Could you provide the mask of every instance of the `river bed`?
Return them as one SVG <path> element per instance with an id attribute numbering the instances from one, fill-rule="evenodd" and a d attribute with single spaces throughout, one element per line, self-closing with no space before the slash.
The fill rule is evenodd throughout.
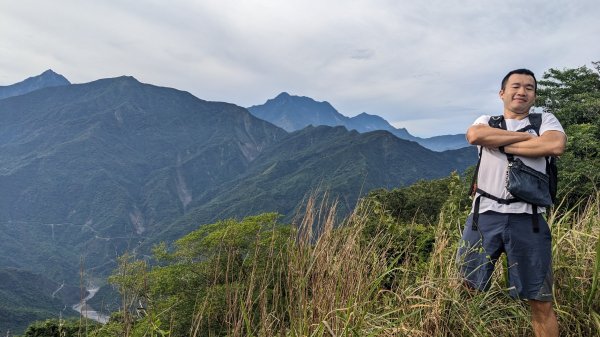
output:
<path id="1" fill-rule="evenodd" d="M 109 316 L 97 312 L 87 304 L 87 301 L 94 297 L 97 292 L 99 291 L 99 287 L 95 287 L 88 289 L 87 288 L 88 294 L 80 303 L 73 305 L 73 309 L 81 314 L 85 318 L 91 319 L 104 324 L 108 322 Z"/>

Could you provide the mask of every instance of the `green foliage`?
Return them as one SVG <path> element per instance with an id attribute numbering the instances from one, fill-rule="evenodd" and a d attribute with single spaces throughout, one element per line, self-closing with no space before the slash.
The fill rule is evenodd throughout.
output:
<path id="1" fill-rule="evenodd" d="M 564 126 L 588 123 L 598 125 L 600 121 L 600 62 L 592 62 L 593 70 L 585 66 L 573 69 L 550 69 L 544 74 L 543 79 L 539 81 L 537 99 L 536 105 L 543 107 L 545 112 L 550 112 L 556 115 Z"/>
<path id="2" fill-rule="evenodd" d="M 278 214 L 264 214 L 239 220 L 226 220 L 204 226 L 178 240 L 171 249 L 165 244 L 157 245 L 154 251 L 157 264 L 149 270 L 143 261 L 124 256 L 112 279 L 123 294 L 133 294 L 138 305 L 113 315 L 107 325 L 89 331 L 89 336 L 100 337 L 119 336 L 306 336 L 350 335 L 481 336 L 531 336 L 529 312 L 524 304 L 507 297 L 503 276 L 506 266 L 499 264 L 488 293 L 468 293 L 462 286 L 453 261 L 460 234 L 456 227 L 462 225 L 469 208 L 465 197 L 470 179 L 453 175 L 428 185 L 421 193 L 411 192 L 428 200 L 426 191 L 446 191 L 445 201 L 437 203 L 438 224 L 403 223 L 402 212 L 394 212 L 383 206 L 398 205 L 397 199 L 386 200 L 383 191 L 374 191 L 344 225 L 334 229 L 330 220 L 333 216 L 307 212 L 299 232 L 277 224 Z M 556 308 L 563 336 L 590 335 L 600 327 L 595 319 L 600 308 L 599 280 L 600 276 L 599 195 L 580 214 L 574 209 L 557 211 L 547 219 L 553 229 L 553 258 L 555 265 Z M 320 219 L 327 219 L 325 227 L 313 226 Z"/>
<path id="3" fill-rule="evenodd" d="M 64 319 L 54 319 L 52 320 L 48 320 L 36 322 L 30 325 L 26 330 L 23 337 L 78 337 L 84 335 L 89 331 L 97 329 L 100 325 L 96 322 L 78 319 L 62 320 Z"/>
<path id="4" fill-rule="evenodd" d="M 137 311 L 147 298 L 148 289 L 147 272 L 148 267 L 146 261 L 142 260 L 136 260 L 133 255 L 127 253 L 119 257 L 118 262 L 118 266 L 112 275 L 108 278 L 108 282 L 116 286 L 121 296 L 121 309 L 124 329 L 128 334 L 133 328 L 135 319 L 132 313 Z"/>
<path id="5" fill-rule="evenodd" d="M 263 271 L 271 262 L 266 257 L 269 251 L 274 249 L 281 250 L 283 241 L 289 237 L 289 227 L 280 225 L 276 222 L 280 215 L 271 213 L 248 217 L 240 221 L 226 220 L 203 226 L 176 241 L 171 253 L 164 244 L 157 245 L 154 250 L 154 257 L 158 259 L 156 265 L 147 271 L 144 261 L 131 260 L 131 256 L 121 257 L 120 268 L 109 279 L 118 287 L 127 305 L 124 309 L 124 323 L 130 322 L 130 328 L 135 335 L 144 331 L 153 331 L 159 335 L 168 331 L 176 336 L 189 334 L 190 326 L 202 327 L 202 335 L 219 334 L 225 329 L 225 321 L 232 294 L 231 289 L 236 289 L 236 294 L 252 291 L 247 289 L 251 276 Z"/>
<path id="6" fill-rule="evenodd" d="M 148 290 L 145 294 L 145 310 L 133 323 L 131 330 L 127 332 L 123 314 L 113 316 L 108 324 L 89 334 L 96 337 L 121 336 L 328 336 L 332 335 L 389 336 L 531 336 L 530 312 L 525 304 L 508 297 L 504 279 L 505 265 L 499 264 L 488 293 L 474 293 L 464 290 L 453 261 L 460 234 L 454 222 L 463 222 L 466 209 L 458 206 L 468 184 L 455 174 L 447 182 L 449 192 L 447 200 L 441 207 L 438 224 L 401 224 L 380 206 L 373 208 L 374 200 L 364 200 L 370 207 L 362 207 L 343 225 L 334 230 L 332 226 L 315 230 L 322 234 L 316 241 L 310 232 L 315 219 L 331 218 L 308 213 L 302 222 L 311 225 L 290 236 L 289 227 L 275 228 L 276 215 L 265 214 L 240 221 L 222 221 L 200 229 L 179 240 L 171 253 L 164 244 L 156 248 L 157 256 L 169 257 L 148 272 L 137 270 L 138 279 L 147 278 Z M 600 326 L 596 321 L 600 307 L 599 279 L 600 275 L 600 227 L 598 214 L 600 198 L 598 194 L 581 213 L 573 209 L 556 212 L 548 218 L 553 231 L 553 258 L 555 265 L 555 306 L 563 336 L 592 336 Z M 400 238 L 407 258 L 388 260 L 398 240 Z M 384 232 L 373 232 L 371 227 L 381 220 Z M 136 282 L 129 282 L 134 289 L 141 285 Z"/>
<path id="7" fill-rule="evenodd" d="M 546 72 L 539 84 L 537 105 L 543 107 L 544 111 L 552 113 L 558 117 L 566 131 L 568 138 L 566 151 L 559 161 L 559 198 L 563 198 L 567 205 L 573 205 L 595 193 L 600 185 L 600 112 L 600 62 L 593 62 L 593 69 L 583 66 L 578 68 L 561 70 L 551 69 Z"/>
<path id="8" fill-rule="evenodd" d="M 575 124 L 567 127 L 566 132 L 569 138 L 566 151 L 559 161 L 559 182 L 561 190 L 559 195 L 566 199 L 568 205 L 572 205 L 578 202 L 597 192 L 600 185 L 600 155 L 600 125 L 586 124 Z"/>
<path id="9" fill-rule="evenodd" d="M 395 270 L 398 265 L 406 265 L 415 277 L 426 268 L 437 239 L 436 235 L 437 227 L 441 217 L 452 222 L 448 227 L 454 226 L 458 229 L 462 226 L 470 209 L 471 201 L 467 194 L 473 169 L 466 171 L 466 175 L 463 179 L 456 173 L 442 179 L 427 181 L 420 181 L 410 186 L 389 191 L 383 189 L 372 191 L 361 203 L 357 212 L 369 214 L 364 220 L 366 224 L 363 233 L 363 239 L 368 242 L 379 233 L 385 233 L 387 239 L 379 249 L 386 251 L 385 257 L 387 265 L 395 271 L 386 275 L 384 283 L 387 287 L 392 287 L 399 273 L 405 273 L 405 269 Z"/>
<path id="10" fill-rule="evenodd" d="M 445 178 L 432 180 L 421 180 L 407 187 L 397 188 L 390 191 L 382 189 L 371 191 L 366 199 L 372 200 L 378 205 L 395 221 L 399 223 L 417 223 L 427 225 L 436 224 L 439 219 L 440 211 L 450 196 L 451 195 L 461 194 L 456 189 L 463 185 L 457 173 L 453 173 L 452 175 Z M 467 193 L 465 193 L 459 201 L 465 204 L 468 198 Z"/>

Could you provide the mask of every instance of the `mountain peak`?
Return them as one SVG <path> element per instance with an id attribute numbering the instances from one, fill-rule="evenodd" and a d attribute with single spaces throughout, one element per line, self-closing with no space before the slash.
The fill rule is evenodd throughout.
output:
<path id="1" fill-rule="evenodd" d="M 41 74 L 36 76 L 30 77 L 20 82 L 6 86 L 0 86 L 0 99 L 6 98 L 8 97 L 22 95 L 37 90 L 50 87 L 62 86 L 71 84 L 66 78 L 50 69 L 48 69 Z"/>
<path id="2" fill-rule="evenodd" d="M 275 97 L 275 99 L 283 99 L 291 97 L 291 95 L 289 93 L 285 92 L 281 92 L 280 94 Z"/>
<path id="3" fill-rule="evenodd" d="M 253 106 L 248 108 L 251 113 L 257 117 L 268 121 L 284 129 L 289 132 L 301 129 L 309 125 L 327 125 L 331 126 L 340 125 L 344 125 L 344 121 L 349 118 L 342 115 L 328 102 L 319 102 L 309 97 L 292 95 L 286 92 L 282 92 L 274 98 L 268 100 L 265 104 Z"/>
<path id="4" fill-rule="evenodd" d="M 49 69 L 45 71 L 40 75 L 38 76 L 46 76 L 44 77 L 53 76 L 63 76 L 55 72 L 51 69 Z"/>
<path id="5" fill-rule="evenodd" d="M 48 83 L 56 84 L 57 85 L 52 85 L 50 86 L 65 85 L 71 84 L 64 76 L 55 72 L 51 69 L 48 69 L 41 74 L 36 76 L 31 77 L 20 83 L 22 83 L 26 81 L 36 80 L 41 81 L 45 81 Z"/>
<path id="6" fill-rule="evenodd" d="M 363 112 L 355 116 L 356 119 L 356 117 L 361 118 L 366 118 L 370 117 L 383 118 L 377 115 L 369 114 L 365 112 Z"/>
<path id="7" fill-rule="evenodd" d="M 126 75 L 122 75 L 124 76 L 121 76 L 114 78 L 115 81 L 122 82 L 141 83 L 135 77 Z"/>
<path id="8" fill-rule="evenodd" d="M 296 103 L 302 105 L 306 104 L 317 105 L 325 105 L 330 107 L 335 110 L 327 101 L 319 102 L 310 97 L 290 94 L 284 91 L 279 94 L 274 98 L 268 101 L 282 102 L 280 101 Z"/>
<path id="9" fill-rule="evenodd" d="M 141 83 L 135 78 L 131 76 L 126 76 L 125 75 L 121 76 L 101 79 L 90 82 L 90 84 L 101 86 L 104 86 L 116 88 L 121 88 L 138 87 Z"/>

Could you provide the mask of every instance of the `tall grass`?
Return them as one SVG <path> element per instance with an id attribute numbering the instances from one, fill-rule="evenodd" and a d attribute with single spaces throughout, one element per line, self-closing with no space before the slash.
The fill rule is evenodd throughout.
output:
<path id="1" fill-rule="evenodd" d="M 567 332 L 574 336 L 600 336 L 600 295 L 599 289 L 600 267 L 600 193 L 594 198 L 590 198 L 584 206 L 584 211 L 576 213 L 572 211 L 566 212 L 559 217 L 551 216 L 552 230 L 554 240 L 553 249 L 553 255 L 555 279 L 555 295 L 557 299 L 555 308 L 559 316 L 559 322 L 563 332 Z"/>
<path id="2" fill-rule="evenodd" d="M 327 336 L 343 334 L 363 334 L 356 328 L 364 326 L 374 303 L 382 276 L 387 272 L 385 251 L 376 246 L 385 240 L 384 236 L 373 238 L 371 243 L 361 244 L 362 226 L 365 222 L 355 215 L 346 220 L 342 226 L 336 224 L 336 204 L 315 204 L 315 199 L 310 199 L 305 213 L 284 245 L 276 245 L 275 237 L 269 244 L 257 242 L 254 250 L 249 275 L 224 276 L 235 280 L 246 279 L 245 285 L 233 281 L 225 287 L 227 307 L 225 328 L 228 336 Z M 203 326 L 210 315 L 207 304 L 212 300 L 208 295 L 195 315 L 191 336 L 203 335 Z M 236 268 L 227 268 L 215 271 L 215 281 Z M 235 256 L 234 248 L 220 252 L 225 256 Z"/>
<path id="3" fill-rule="evenodd" d="M 239 245 L 233 229 L 221 226 L 215 241 L 214 256 L 203 256 L 197 270 L 192 266 L 182 278 L 192 280 L 194 272 L 201 276 L 204 285 L 185 292 L 191 294 L 196 293 L 195 305 L 188 311 L 177 309 L 185 299 L 162 303 L 158 294 L 146 291 L 146 272 L 138 271 L 121 275 L 121 284 L 132 294 L 143 294 L 147 311 L 154 313 L 128 325 L 127 329 L 111 327 L 122 336 L 312 336 L 533 336 L 527 303 L 508 297 L 505 264 L 498 263 L 489 292 L 473 292 L 464 287 L 455 263 L 455 256 L 466 214 L 457 202 L 449 200 L 440 214 L 438 223 L 426 228 L 428 237 L 434 234 L 435 242 L 432 246 L 426 245 L 426 259 L 421 258 L 423 225 L 411 223 L 390 223 L 391 217 L 373 204 L 365 203 L 346 219 L 336 217 L 336 204 L 310 199 L 302 215 L 294 223 L 291 230 L 281 231 L 272 216 L 258 226 L 256 221 L 242 222 L 238 229 L 257 236 L 253 244 Z M 600 326 L 600 195 L 594 195 L 584 204 L 568 210 L 561 205 L 548 216 L 553 238 L 554 288 L 554 307 L 558 317 L 561 336 L 599 336 Z M 110 336 L 108 323 L 104 333 L 93 331 L 92 336 Z M 408 230 L 393 232 L 394 226 L 403 226 Z M 128 269 L 145 269 L 134 263 Z M 394 235 L 402 235 L 401 245 Z M 180 322 L 186 322 L 182 331 Z"/>
<path id="4" fill-rule="evenodd" d="M 226 332 L 230 336 L 532 336 L 528 304 L 508 298 L 504 274 L 506 268 L 499 263 L 489 292 L 470 292 L 463 287 L 454 262 L 463 219 L 454 212 L 443 212 L 435 229 L 435 244 L 426 263 L 417 263 L 408 256 L 390 262 L 389 255 L 391 241 L 388 233 L 380 231 L 365 239 L 369 207 L 363 207 L 341 223 L 336 223 L 335 204 L 317 204 L 312 200 L 282 249 L 277 249 L 275 244 L 257 244 L 250 274 L 246 278 L 246 284 L 232 283 L 227 286 Z M 600 240 L 600 197 L 594 196 L 581 213 L 559 209 L 548 217 L 553 236 L 554 285 L 555 305 L 562 336 L 596 336 L 600 330 Z M 202 320 L 205 314 L 200 305 L 191 335 L 202 336 Z M 410 240 L 402 249 L 407 252 L 418 249 L 415 240 Z M 259 267 L 260 260 L 267 264 Z"/>

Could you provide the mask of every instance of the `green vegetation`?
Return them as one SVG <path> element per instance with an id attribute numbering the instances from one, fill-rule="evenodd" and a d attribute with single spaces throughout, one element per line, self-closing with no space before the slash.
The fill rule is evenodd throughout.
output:
<path id="1" fill-rule="evenodd" d="M 50 320 L 40 321 L 30 325 L 24 333 L 23 337 L 74 337 L 85 336 L 89 332 L 99 328 L 99 324 L 90 320 L 78 319 L 56 319 L 54 320 Z"/>
<path id="2" fill-rule="evenodd" d="M 285 224 L 277 214 L 267 213 L 238 220 L 230 219 L 203 226 L 179 239 L 171 246 L 164 243 L 156 246 L 151 260 L 128 254 L 122 256 L 110 281 L 120 292 L 122 309 L 111 316 L 108 324 L 87 329 L 86 336 L 456 336 L 528 336 L 532 335 L 527 304 L 508 297 L 504 266 L 500 265 L 494 276 L 491 291 L 484 293 L 467 291 L 463 286 L 454 263 L 456 249 L 470 205 L 466 195 L 470 178 L 455 175 L 431 181 L 420 181 L 411 186 L 393 190 L 373 190 L 344 220 L 338 220 L 336 202 L 308 200 L 302 215 Z M 600 330 L 600 201 L 598 163 L 600 68 L 594 63 L 595 69 L 550 70 L 540 82 L 540 106 L 558 116 L 569 134 L 568 152 L 559 161 L 561 203 L 547 214 L 553 237 L 554 288 L 555 306 L 562 336 L 595 336 Z"/>
<path id="3" fill-rule="evenodd" d="M 567 150 L 559 162 L 559 176 L 563 197 L 568 196 L 564 201 L 569 205 L 573 205 L 579 201 L 597 192 L 600 184 L 600 62 L 593 62 L 593 69 L 583 66 L 578 68 L 561 70 L 551 69 L 544 74 L 543 79 L 539 81 L 539 85 L 537 105 L 543 107 L 544 111 L 553 113 L 559 118 L 568 136 Z"/>
<path id="4" fill-rule="evenodd" d="M 335 204 L 309 204 L 303 217 L 293 227 L 279 224 L 275 213 L 245 218 L 241 221 L 227 220 L 204 226 L 178 240 L 173 250 L 168 252 L 165 245 L 156 246 L 154 254 L 158 264 L 150 266 L 144 261 L 125 256 L 110 280 L 119 288 L 124 304 L 123 310 L 113 316 L 108 324 L 88 334 L 92 336 L 349 336 L 531 336 L 527 304 L 508 298 L 503 267 L 495 274 L 491 291 L 486 293 L 471 293 L 463 288 L 454 265 L 454 255 L 466 213 L 452 198 L 465 189 L 459 178 L 455 175 L 447 181 L 454 185 L 441 209 L 438 222 L 433 225 L 404 223 L 374 199 L 367 198 L 357 212 L 342 223 L 335 223 Z M 600 294 L 598 280 L 600 276 L 600 195 L 595 195 L 581 212 L 568 211 L 556 212 L 549 217 L 554 237 L 555 298 L 562 336 L 591 336 L 599 330 Z M 387 230 L 394 225 L 405 229 L 395 232 Z M 403 246 L 396 246 L 401 237 Z"/>

